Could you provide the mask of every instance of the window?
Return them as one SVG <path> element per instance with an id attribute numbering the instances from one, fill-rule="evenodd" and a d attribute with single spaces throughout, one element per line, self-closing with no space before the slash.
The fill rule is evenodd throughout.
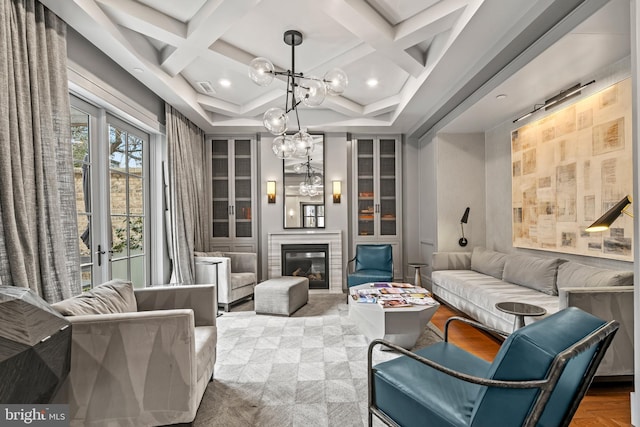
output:
<path id="1" fill-rule="evenodd" d="M 147 155 L 149 135 L 129 124 L 88 103 L 72 97 L 71 127 L 77 200 L 78 230 L 83 290 L 113 278 L 119 278 L 132 281 L 135 287 L 145 287 L 149 279 L 148 234 L 147 230 L 148 182 L 148 164 Z"/>

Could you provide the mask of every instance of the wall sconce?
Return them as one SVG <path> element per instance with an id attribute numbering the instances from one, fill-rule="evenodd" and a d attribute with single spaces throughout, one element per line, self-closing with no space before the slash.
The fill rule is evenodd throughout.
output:
<path id="1" fill-rule="evenodd" d="M 468 244 L 468 240 L 464 237 L 464 231 L 463 224 L 467 223 L 470 209 L 471 208 L 467 207 L 464 212 L 460 222 L 461 228 L 462 236 L 459 240 L 459 245 L 463 247 L 467 245 Z"/>
<path id="2" fill-rule="evenodd" d="M 596 232 L 603 231 L 607 230 L 618 217 L 623 213 L 631 217 L 634 217 L 624 209 L 632 203 L 629 196 L 625 196 L 622 200 L 617 203 L 591 225 L 584 230 L 587 232 Z"/>
<path id="3" fill-rule="evenodd" d="M 268 203 L 272 204 L 276 202 L 276 181 L 267 181 L 267 191 Z"/>
<path id="4" fill-rule="evenodd" d="M 341 181 L 337 180 L 336 181 L 332 181 L 333 197 L 333 203 L 338 205 L 341 201 Z"/>

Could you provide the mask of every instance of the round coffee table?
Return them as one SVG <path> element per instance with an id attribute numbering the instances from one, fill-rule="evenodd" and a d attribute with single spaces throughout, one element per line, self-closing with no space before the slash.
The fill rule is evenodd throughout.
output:
<path id="1" fill-rule="evenodd" d="M 546 309 L 535 305 L 518 302 L 499 302 L 494 305 L 498 310 L 515 315 L 513 332 L 514 331 L 524 326 L 524 316 L 541 316 L 546 314 Z"/>

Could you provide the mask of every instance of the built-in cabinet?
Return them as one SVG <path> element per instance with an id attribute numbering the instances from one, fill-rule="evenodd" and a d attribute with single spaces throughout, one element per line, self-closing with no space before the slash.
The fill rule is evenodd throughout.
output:
<path id="1" fill-rule="evenodd" d="M 352 141 L 353 164 L 352 205 L 353 219 L 352 232 L 353 254 L 357 244 L 376 244 L 387 243 L 393 246 L 394 271 L 394 277 L 400 280 L 403 276 L 402 240 L 402 192 L 401 141 L 399 136 L 353 136 Z"/>
<path id="2" fill-rule="evenodd" d="M 256 206 L 257 180 L 255 175 L 256 167 L 256 140 L 252 137 L 220 137 L 216 136 L 208 138 L 207 145 L 207 150 L 210 154 L 210 192 L 211 196 L 210 211 L 211 224 L 210 233 L 210 249 L 222 251 L 257 252 Z"/>

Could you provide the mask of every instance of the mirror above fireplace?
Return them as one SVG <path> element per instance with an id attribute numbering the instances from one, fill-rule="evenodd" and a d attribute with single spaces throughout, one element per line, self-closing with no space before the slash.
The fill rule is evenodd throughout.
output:
<path id="1" fill-rule="evenodd" d="M 313 134 L 314 144 L 314 149 L 307 157 L 284 159 L 283 164 L 284 189 L 283 220 L 284 229 L 299 228 L 325 228 L 324 202 L 325 198 L 324 185 L 324 136 L 320 134 Z"/>

